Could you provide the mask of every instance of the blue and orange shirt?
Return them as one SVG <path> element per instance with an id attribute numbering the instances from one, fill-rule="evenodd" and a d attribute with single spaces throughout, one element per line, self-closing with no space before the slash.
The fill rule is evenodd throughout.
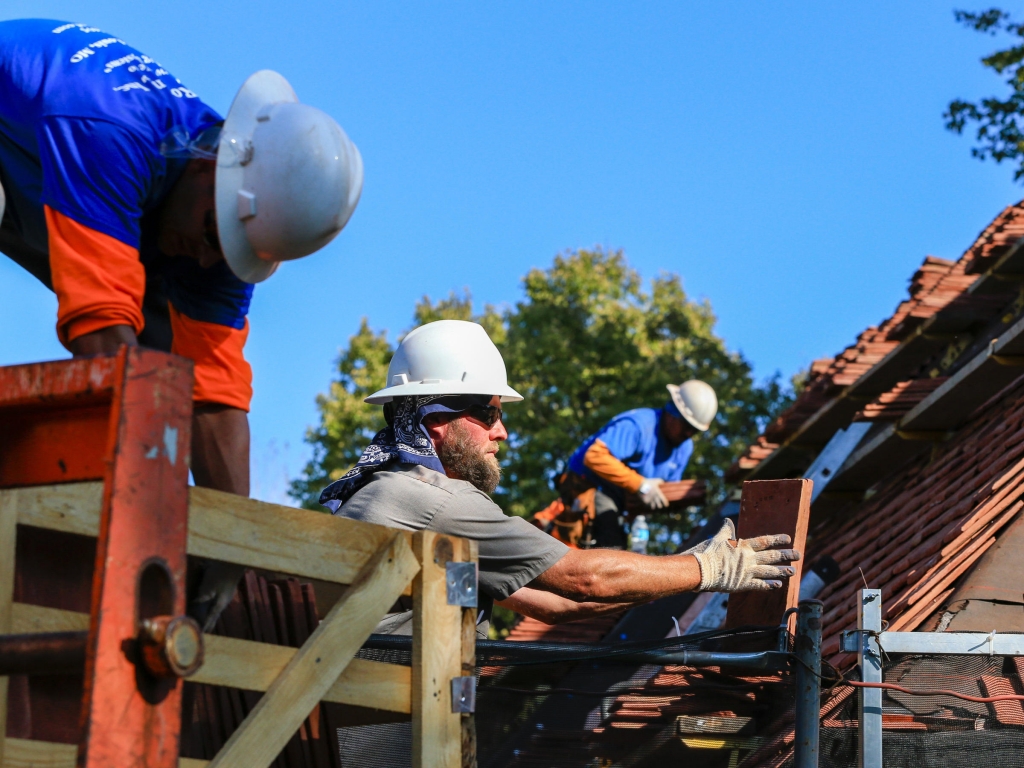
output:
<path id="1" fill-rule="evenodd" d="M 660 426 L 663 409 L 642 408 L 619 414 L 581 445 L 570 458 L 569 469 L 589 480 L 591 484 L 615 498 L 620 498 L 623 491 L 636 492 L 645 478 L 660 478 L 667 482 L 679 481 L 693 452 L 693 441 L 689 439 L 674 447 L 662 436 Z"/>
<path id="2" fill-rule="evenodd" d="M 5 232 L 14 231 L 27 248 L 49 255 L 49 273 L 59 302 L 57 332 L 63 343 L 110 325 L 130 325 L 138 335 L 143 329 L 142 303 L 148 287 L 156 283 L 168 300 L 173 340 L 170 350 L 195 360 L 197 401 L 221 403 L 248 410 L 251 397 L 251 370 L 241 354 L 248 331 L 247 317 L 253 287 L 236 277 L 223 260 L 206 269 L 187 257 L 161 253 L 155 243 L 159 208 L 183 170 L 186 160 L 166 158 L 159 148 L 172 129 L 194 137 L 223 119 L 159 63 L 117 38 L 87 25 L 32 19 L 0 22 L 0 178 L 6 193 Z"/>

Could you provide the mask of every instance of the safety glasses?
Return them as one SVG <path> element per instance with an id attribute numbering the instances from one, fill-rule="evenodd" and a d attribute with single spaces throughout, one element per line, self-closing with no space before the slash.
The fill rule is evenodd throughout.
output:
<path id="1" fill-rule="evenodd" d="M 470 417 L 484 425 L 490 430 L 498 421 L 503 420 L 504 415 L 501 408 L 493 405 L 471 405 L 464 413 Z"/>

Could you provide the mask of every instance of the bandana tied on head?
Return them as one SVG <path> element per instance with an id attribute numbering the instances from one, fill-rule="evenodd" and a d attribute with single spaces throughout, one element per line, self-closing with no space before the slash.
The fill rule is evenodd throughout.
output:
<path id="1" fill-rule="evenodd" d="M 368 482 L 372 473 L 385 469 L 396 463 L 418 464 L 442 474 L 446 473 L 423 423 L 424 417 L 436 413 L 460 413 L 475 405 L 487 406 L 490 402 L 491 395 L 429 395 L 419 396 L 397 397 L 392 401 L 393 413 L 388 425 L 377 433 L 354 467 L 339 479 L 323 490 L 319 498 L 319 503 L 329 508 L 334 513 L 358 490 Z"/>

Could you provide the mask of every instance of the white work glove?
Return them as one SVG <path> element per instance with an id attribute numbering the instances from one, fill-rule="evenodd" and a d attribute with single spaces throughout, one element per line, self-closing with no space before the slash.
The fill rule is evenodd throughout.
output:
<path id="1" fill-rule="evenodd" d="M 788 535 L 771 535 L 736 541 L 735 546 L 730 543 L 736 536 L 733 521 L 727 518 L 721 529 L 708 543 L 707 548 L 692 555 L 697 559 L 701 572 L 700 591 L 725 592 L 764 591 L 780 588 L 783 580 L 795 574 L 793 568 L 780 564 L 798 560 L 801 554 L 791 549 L 774 549 L 789 545 L 791 541 Z"/>
<path id="2" fill-rule="evenodd" d="M 208 561 L 205 566 L 199 588 L 196 596 L 190 605 L 188 613 L 202 625 L 203 633 L 212 631 L 220 615 L 231 601 L 245 570 L 244 566 L 216 561 Z"/>
<path id="3" fill-rule="evenodd" d="M 651 509 L 661 509 L 667 507 L 669 503 L 659 486 L 664 482 L 661 478 L 644 478 L 643 482 L 637 492 L 644 504 Z"/>

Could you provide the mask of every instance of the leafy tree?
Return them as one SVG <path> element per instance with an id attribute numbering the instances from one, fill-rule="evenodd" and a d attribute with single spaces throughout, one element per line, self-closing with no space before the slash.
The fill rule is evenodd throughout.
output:
<path id="1" fill-rule="evenodd" d="M 720 398 L 720 411 L 713 429 L 695 440 L 695 452 L 686 475 L 709 481 L 713 501 L 724 497 L 722 472 L 790 399 L 776 377 L 759 387 L 753 380 L 749 363 L 739 354 L 728 351 L 714 332 L 715 318 L 709 303 L 688 300 L 678 275 L 664 273 L 651 281 L 648 289 L 620 252 L 597 249 L 561 253 L 548 270 L 533 269 L 523 280 L 524 298 L 501 314 L 488 305 L 481 315 L 474 315 L 469 291 L 433 303 L 426 296 L 415 308 L 414 327 L 436 319 L 472 319 L 483 324 L 503 354 L 512 386 L 525 396 L 524 402 L 506 405 L 509 441 L 502 453 L 505 476 L 495 498 L 510 514 L 527 515 L 544 507 L 553 497 L 552 480 L 576 447 L 617 413 L 637 407 L 662 405 L 668 398 L 664 385 L 698 377 L 712 384 Z M 362 398 L 383 384 L 391 348 L 383 333 L 372 332 L 365 320 L 338 360 L 338 377 L 327 394 L 317 398 L 322 422 L 306 436 L 315 449 L 313 458 L 292 488 L 293 497 L 312 507 L 321 488 L 350 468 L 381 422 L 378 408 L 363 405 Z M 689 520 L 678 520 L 673 527 L 688 527 Z"/>
<path id="2" fill-rule="evenodd" d="M 1010 90 L 1006 98 L 991 97 L 982 99 L 976 103 L 958 99 L 951 102 L 944 116 L 947 129 L 961 135 L 968 124 L 977 124 L 976 138 L 978 143 L 972 150 L 972 156 L 982 160 L 990 158 L 999 163 L 1005 160 L 1016 161 L 1017 167 L 1014 178 L 1021 179 L 1024 175 L 1024 71 L 1024 24 L 1013 21 L 1009 14 L 997 8 L 981 12 L 954 11 L 955 20 L 976 31 L 993 35 L 1003 32 L 1017 39 L 1015 44 L 1004 50 L 998 51 L 982 59 L 982 64 L 1003 77 Z"/>

